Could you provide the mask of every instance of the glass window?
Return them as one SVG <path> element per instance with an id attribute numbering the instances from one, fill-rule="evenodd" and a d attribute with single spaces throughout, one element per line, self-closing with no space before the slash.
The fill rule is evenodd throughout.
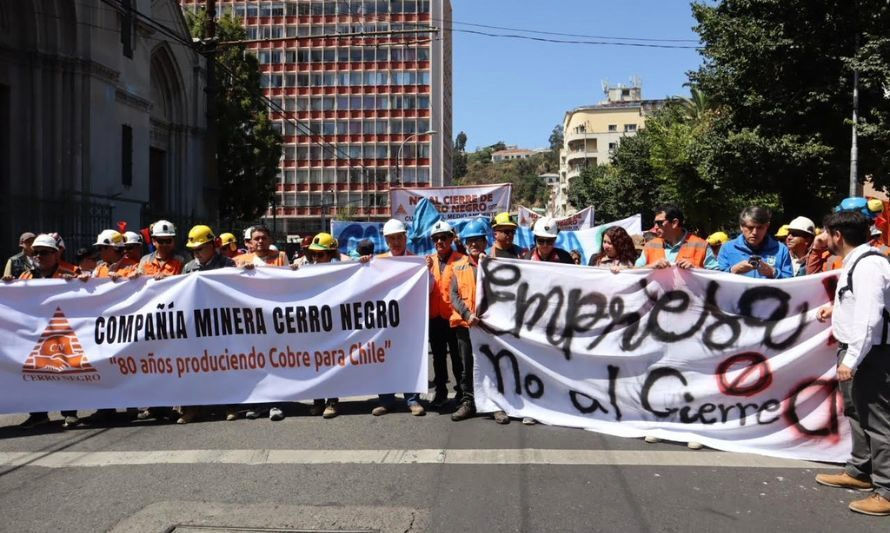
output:
<path id="1" fill-rule="evenodd" d="M 418 74 L 418 84 L 423 85 L 429 85 L 430 83 L 430 72 L 428 71 L 423 71 L 419 73 Z"/>
<path id="2" fill-rule="evenodd" d="M 363 97 L 363 102 L 362 109 L 367 110 L 371 110 L 375 109 L 375 97 L 372 95 L 367 95 Z"/>
<path id="3" fill-rule="evenodd" d="M 257 17 L 259 12 L 257 4 L 253 4 L 249 3 L 248 5 L 247 3 L 246 11 L 247 17 Z"/>
<path id="4" fill-rule="evenodd" d="M 350 51 L 350 61 L 353 62 L 361 62 L 362 60 L 362 49 L 360 48 L 351 48 Z"/>
<path id="5" fill-rule="evenodd" d="M 297 160 L 307 160 L 309 157 L 309 146 L 297 146 L 296 152 L 296 156 Z M 298 176 L 301 181 L 305 181 L 308 177 L 308 171 L 304 170 L 298 171 Z"/>
<path id="6" fill-rule="evenodd" d="M 301 37 L 305 37 L 309 36 L 310 32 L 310 28 L 311 27 L 303 25 L 305 26 L 298 26 L 297 29 L 297 36 Z"/>
<path id="7" fill-rule="evenodd" d="M 394 95 L 390 97 L 392 101 L 392 109 L 398 110 L 403 109 L 403 97 L 399 95 Z"/>
<path id="8" fill-rule="evenodd" d="M 393 134 L 401 134 L 402 132 L 402 122 L 398 120 L 394 121 L 390 121 L 390 133 Z"/>
<path id="9" fill-rule="evenodd" d="M 349 145 L 349 158 L 358 159 L 362 159 L 362 149 L 361 145 Z"/>
<path id="10" fill-rule="evenodd" d="M 294 160 L 295 158 L 295 147 L 291 145 L 286 145 L 284 148 L 284 159 L 287 160 Z"/>
<path id="11" fill-rule="evenodd" d="M 406 120 L 403 125 L 403 133 L 408 134 L 412 134 L 416 132 L 416 124 L 414 120 Z"/>
<path id="12" fill-rule="evenodd" d="M 310 26 L 310 36 L 321 36 L 323 35 L 324 27 L 320 25 L 313 25 L 315 26 Z"/>
<path id="13" fill-rule="evenodd" d="M 347 72 L 340 72 L 337 74 L 338 80 L 338 85 L 341 87 L 345 87 L 349 86 L 349 73 Z"/>
<path id="14" fill-rule="evenodd" d="M 376 61 L 380 62 L 385 61 L 389 61 L 389 48 L 376 48 Z"/>
<path id="15" fill-rule="evenodd" d="M 342 120 L 341 121 L 337 121 L 337 134 L 340 135 L 344 135 L 348 134 L 348 121 Z"/>
<path id="16" fill-rule="evenodd" d="M 298 73 L 297 76 L 297 86 L 300 87 L 308 87 L 309 85 L 309 75 L 304 73 Z"/>
<path id="17" fill-rule="evenodd" d="M 285 77 L 285 86 L 290 87 L 295 87 L 296 85 L 296 75 L 294 74 L 286 74 Z"/>
<path id="18" fill-rule="evenodd" d="M 311 98 L 310 101 L 310 110 L 313 111 L 321 111 L 322 109 L 322 102 L 320 98 Z"/>
<path id="19" fill-rule="evenodd" d="M 323 50 L 323 60 L 326 62 L 334 62 L 336 59 L 336 50 L 332 48 L 328 49 Z"/>
<path id="20" fill-rule="evenodd" d="M 349 96 L 336 96 L 336 106 L 338 110 L 349 110 Z"/>
<path id="21" fill-rule="evenodd" d="M 295 184 L 296 182 L 296 172 L 293 170 L 285 170 L 285 183 L 290 184 Z"/>
<path id="22" fill-rule="evenodd" d="M 298 11 L 297 7 L 297 3 L 293 1 L 289 1 L 288 3 L 287 1 L 285 8 L 285 12 L 286 16 L 296 16 Z"/>
<path id="23" fill-rule="evenodd" d="M 333 72 L 327 72 L 329 73 L 324 73 L 323 78 L 323 84 L 328 87 L 332 87 L 336 85 L 337 78 L 337 74 Z"/>
<path id="24" fill-rule="evenodd" d="M 417 4 L 416 0 L 403 0 L 402 5 L 403 3 L 403 13 L 416 13 L 417 9 Z"/>
<path id="25" fill-rule="evenodd" d="M 297 99 L 297 110 L 300 111 L 307 111 L 309 105 L 308 98 L 303 97 Z"/>
<path id="26" fill-rule="evenodd" d="M 284 123 L 285 127 L 285 134 L 288 136 L 295 136 L 297 131 L 297 130 L 296 126 L 294 122 L 290 120 L 289 120 Z"/>
<path id="27" fill-rule="evenodd" d="M 313 16 L 320 16 L 324 14 L 324 3 L 317 0 L 311 4 L 311 11 L 310 11 Z"/>
<path id="28" fill-rule="evenodd" d="M 350 109 L 353 110 L 360 110 L 362 107 L 362 103 L 361 96 L 351 96 L 350 99 Z"/>
<path id="29" fill-rule="evenodd" d="M 319 160 L 321 157 L 321 151 L 319 146 L 315 145 L 309 147 L 309 159 L 314 161 L 315 160 Z"/>
<path id="30" fill-rule="evenodd" d="M 337 49 L 337 60 L 340 62 L 348 62 L 349 60 L 349 49 L 347 48 L 341 48 Z"/>
<path id="31" fill-rule="evenodd" d="M 430 145 L 426 143 L 423 143 L 418 145 L 419 152 L 418 156 L 421 158 L 425 158 L 425 159 L 430 157 Z M 425 131 L 427 130 L 422 130 Z"/>
<path id="32" fill-rule="evenodd" d="M 349 134 L 352 135 L 356 135 L 361 133 L 361 129 L 362 125 L 361 121 L 351 121 L 349 124 Z"/>
<path id="33" fill-rule="evenodd" d="M 385 96 L 378 96 L 377 99 L 377 109 L 381 110 L 385 110 L 389 108 L 390 98 L 391 97 Z"/>
<path id="34" fill-rule="evenodd" d="M 375 133 L 379 135 L 383 134 L 387 134 L 388 128 L 387 129 L 388 123 L 387 121 L 376 121 L 376 126 Z"/>
<path id="35" fill-rule="evenodd" d="M 419 119 L 417 122 L 417 131 L 420 132 L 424 132 L 429 131 L 430 127 L 430 124 L 428 119 Z"/>
<path id="36" fill-rule="evenodd" d="M 418 97 L 418 108 L 423 109 L 429 109 L 430 105 L 430 97 L 421 95 L 419 96 Z"/>
<path id="37" fill-rule="evenodd" d="M 336 2 L 325 2 L 324 5 L 324 10 L 323 8 L 324 15 L 334 15 L 336 14 L 337 8 Z"/>
<path id="38" fill-rule="evenodd" d="M 384 159 L 388 158 L 388 146 L 385 144 L 380 144 L 375 146 L 375 154 L 377 159 Z"/>
<path id="39" fill-rule="evenodd" d="M 390 52 L 390 55 L 391 61 L 397 62 L 402 61 L 403 54 L 403 50 L 400 48 L 392 48 Z"/>
<path id="40" fill-rule="evenodd" d="M 417 51 L 417 60 L 422 61 L 428 61 L 430 58 L 430 53 L 429 48 L 423 47 L 425 48 L 418 48 Z"/>
<path id="41" fill-rule="evenodd" d="M 362 72 L 350 72 L 350 86 L 362 86 Z"/>
<path id="42" fill-rule="evenodd" d="M 322 110 L 327 111 L 331 111 L 335 109 L 335 97 L 324 97 L 322 100 Z"/>
<path id="43" fill-rule="evenodd" d="M 373 121 L 364 121 L 363 124 L 363 128 L 362 133 L 368 135 L 374 134 L 375 130 L 375 122 Z"/>
<path id="44" fill-rule="evenodd" d="M 413 95 L 406 95 L 402 98 L 404 98 L 404 108 L 407 109 L 415 109 L 416 107 L 416 97 Z"/>
<path id="45" fill-rule="evenodd" d="M 296 109 L 296 99 L 292 97 L 288 97 L 290 98 L 285 98 L 284 103 L 284 107 L 286 111 L 295 111 Z"/>
<path id="46" fill-rule="evenodd" d="M 374 62 L 376 57 L 376 49 L 373 47 L 365 47 L 363 51 L 363 60 L 366 62 Z"/>

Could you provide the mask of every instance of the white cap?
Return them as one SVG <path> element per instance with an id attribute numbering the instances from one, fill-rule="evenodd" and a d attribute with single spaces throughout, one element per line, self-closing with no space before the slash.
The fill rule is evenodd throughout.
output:
<path id="1" fill-rule="evenodd" d="M 252 237 L 252 233 L 254 229 L 253 225 L 250 227 L 246 228 L 243 233 L 243 236 L 244 240 L 250 240 Z"/>
<path id="2" fill-rule="evenodd" d="M 124 233 L 124 244 L 142 244 L 143 242 L 142 236 L 138 233 L 130 231 Z"/>
<path id="3" fill-rule="evenodd" d="M 34 240 L 31 247 L 37 247 L 50 248 L 54 250 L 58 251 L 58 246 L 56 240 L 52 235 L 46 234 L 39 234 Z"/>
<path id="4" fill-rule="evenodd" d="M 276 245 L 273 244 L 269 246 L 269 250 L 273 252 L 277 252 L 279 251 Z"/>
<path id="5" fill-rule="evenodd" d="M 550 217 L 541 217 L 535 223 L 533 229 L 533 233 L 535 237 L 550 238 L 556 238 L 558 233 L 558 228 L 556 220 Z"/>
<path id="6" fill-rule="evenodd" d="M 788 225 L 788 230 L 795 230 L 805 232 L 811 235 L 815 235 L 815 225 L 812 220 L 806 217 L 800 216 L 792 220 Z"/>
<path id="7" fill-rule="evenodd" d="M 406 233 L 407 231 L 405 224 L 403 222 L 396 219 L 391 219 L 385 223 L 383 227 L 383 235 L 386 236 L 392 235 L 400 233 Z"/>
<path id="8" fill-rule="evenodd" d="M 176 237 L 175 227 L 172 223 L 166 220 L 160 220 L 151 225 L 151 237 Z"/>
<path id="9" fill-rule="evenodd" d="M 447 222 L 443 220 L 438 220 L 432 227 L 429 234 L 433 236 L 440 233 L 453 233 L 453 229 L 451 225 Z"/>
<path id="10" fill-rule="evenodd" d="M 105 246 L 122 247 L 124 243 L 122 234 L 114 230 L 108 229 L 102 231 L 97 237 L 97 239 L 94 245 L 101 246 Z"/>

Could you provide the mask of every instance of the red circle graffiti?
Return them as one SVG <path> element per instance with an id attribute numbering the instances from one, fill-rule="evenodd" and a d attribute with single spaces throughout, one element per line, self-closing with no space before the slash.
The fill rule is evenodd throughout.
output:
<path id="1" fill-rule="evenodd" d="M 718 365 L 716 373 L 719 388 L 723 394 L 738 396 L 751 396 L 768 388 L 772 382 L 772 374 L 766 357 L 759 353 L 753 352 L 746 352 L 729 357 Z M 735 378 L 729 381 L 727 374 L 735 365 L 746 365 Z M 746 383 L 756 371 L 757 379 L 751 383 Z"/>

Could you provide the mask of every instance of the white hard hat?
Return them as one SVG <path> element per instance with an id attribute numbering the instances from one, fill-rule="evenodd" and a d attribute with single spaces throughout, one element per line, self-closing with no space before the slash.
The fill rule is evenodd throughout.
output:
<path id="1" fill-rule="evenodd" d="M 123 247 L 124 241 L 123 236 L 115 230 L 108 229 L 102 231 L 97 237 L 97 239 L 94 245 L 101 246 Z"/>
<path id="2" fill-rule="evenodd" d="M 50 248 L 54 250 L 58 251 L 58 246 L 56 240 L 52 235 L 46 234 L 41 234 L 35 237 L 31 247 L 39 247 Z"/>
<path id="3" fill-rule="evenodd" d="M 170 222 L 166 220 L 160 220 L 151 225 L 151 237 L 176 237 L 175 226 Z"/>
<path id="4" fill-rule="evenodd" d="M 55 239 L 57 246 L 59 250 L 63 250 L 66 248 L 64 240 L 58 232 L 54 232 L 49 234 L 49 235 Z"/>
<path id="5" fill-rule="evenodd" d="M 138 233 L 130 231 L 124 233 L 124 244 L 142 244 L 143 242 L 142 236 Z"/>
<path id="6" fill-rule="evenodd" d="M 882 230 L 877 227 L 876 225 L 872 225 L 870 228 L 870 235 L 873 237 L 878 237 L 883 235 Z"/>
<path id="7" fill-rule="evenodd" d="M 795 230 L 805 232 L 811 235 L 815 235 L 815 225 L 812 220 L 806 217 L 800 216 L 792 220 L 788 225 L 788 230 Z"/>
<path id="8" fill-rule="evenodd" d="M 447 222 L 443 220 L 438 220 L 432 227 L 430 231 L 430 237 L 440 233 L 453 233 L 453 229 L 451 225 Z"/>
<path id="9" fill-rule="evenodd" d="M 550 238 L 556 238 L 558 233 L 558 228 L 556 220 L 550 217 L 541 217 L 535 223 L 533 229 L 533 233 L 535 237 Z"/>
<path id="10" fill-rule="evenodd" d="M 252 233 L 254 229 L 253 225 L 250 227 L 246 228 L 243 233 L 243 236 L 244 240 L 248 240 L 252 239 Z"/>
<path id="11" fill-rule="evenodd" d="M 391 219 L 385 223 L 383 227 L 383 235 L 386 236 L 392 235 L 400 233 L 406 233 L 407 231 L 405 224 L 403 222 L 396 219 Z"/>

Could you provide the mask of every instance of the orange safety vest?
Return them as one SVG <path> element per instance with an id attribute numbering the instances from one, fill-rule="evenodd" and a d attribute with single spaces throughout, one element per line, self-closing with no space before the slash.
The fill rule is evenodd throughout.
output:
<path id="1" fill-rule="evenodd" d="M 79 269 L 73 265 L 72 265 L 61 260 L 54 273 L 51 277 L 45 279 L 53 279 L 62 278 L 62 276 L 69 275 L 74 276 L 78 274 Z M 35 279 L 32 270 L 26 270 L 17 278 L 20 280 L 28 280 Z M 40 280 L 45 278 L 36 278 Z"/>
<path id="2" fill-rule="evenodd" d="M 128 257 L 124 256 L 121 260 L 111 265 L 104 263 L 97 266 L 92 277 L 99 278 L 107 278 L 113 272 L 124 276 L 128 276 L 135 270 L 139 263 L 139 262 Z"/>
<path id="3" fill-rule="evenodd" d="M 695 268 L 703 268 L 705 262 L 708 246 L 707 241 L 691 234 L 687 233 L 686 239 L 681 245 L 676 261 L 683 259 L 689 260 Z M 664 246 L 664 240 L 660 238 L 655 238 L 650 241 L 644 246 L 643 253 L 646 258 L 646 266 L 650 266 L 666 257 Z"/>
<path id="4" fill-rule="evenodd" d="M 837 270 L 843 268 L 843 257 L 836 255 L 832 255 L 830 252 L 826 251 L 823 254 L 823 261 L 822 271 L 827 272 L 833 270 Z"/>
<path id="5" fill-rule="evenodd" d="M 277 255 L 270 258 L 260 258 L 267 266 L 286 266 L 289 264 L 286 253 L 280 251 Z M 247 264 L 253 264 L 256 257 L 259 257 L 254 253 L 245 253 L 234 258 L 237 267 L 242 267 Z"/>
<path id="6" fill-rule="evenodd" d="M 440 273 L 440 264 L 438 254 L 435 253 L 431 255 L 432 261 L 433 289 L 430 293 L 430 301 L 429 314 L 430 318 L 437 318 L 450 319 L 451 315 L 453 311 L 450 302 L 450 293 L 452 270 L 447 267 L 466 256 L 453 250 L 447 261 L 445 269 Z"/>
<path id="7" fill-rule="evenodd" d="M 176 256 L 162 263 L 159 261 L 155 252 L 142 257 L 138 267 L 133 270 L 133 273 L 138 273 L 143 275 L 152 276 L 162 273 L 166 275 L 176 275 L 181 274 L 184 266 L 183 262 Z"/>
<path id="8" fill-rule="evenodd" d="M 471 312 L 475 313 L 476 287 L 476 274 L 470 260 L 469 256 L 464 256 L 461 260 L 450 265 L 446 268 L 452 271 L 452 275 L 457 283 L 458 292 L 462 301 Z M 450 326 L 453 328 L 462 327 L 468 329 L 469 325 L 457 311 L 453 309 L 450 319 Z"/>

